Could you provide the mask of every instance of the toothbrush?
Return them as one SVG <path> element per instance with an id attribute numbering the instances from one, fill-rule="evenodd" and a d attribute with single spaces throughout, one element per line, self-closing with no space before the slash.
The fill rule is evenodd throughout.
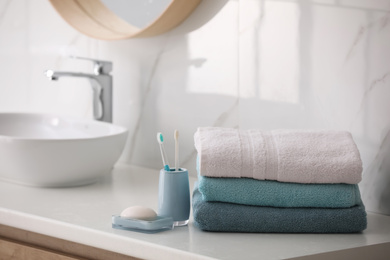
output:
<path id="1" fill-rule="evenodd" d="M 175 148 L 175 170 L 178 171 L 179 171 L 179 144 L 178 137 L 179 139 L 179 134 L 178 130 L 175 130 L 174 132 Z"/>
<path id="2" fill-rule="evenodd" d="M 164 170 L 169 171 L 170 171 L 170 169 L 167 156 L 166 155 L 163 144 L 163 136 L 161 132 L 158 132 L 157 135 L 157 140 L 159 144 L 160 148 L 160 150 L 164 167 Z"/>

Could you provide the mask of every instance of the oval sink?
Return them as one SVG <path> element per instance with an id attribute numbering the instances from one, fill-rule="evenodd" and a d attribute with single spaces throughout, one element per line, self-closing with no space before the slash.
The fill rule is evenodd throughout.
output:
<path id="1" fill-rule="evenodd" d="M 51 115 L 12 113 L 0 113 L 0 179 L 20 184 L 44 187 L 62 187 L 83 185 L 95 182 L 100 177 L 111 172 L 113 166 L 122 153 L 127 137 L 127 129 L 104 122 L 84 119 L 76 119 Z"/>

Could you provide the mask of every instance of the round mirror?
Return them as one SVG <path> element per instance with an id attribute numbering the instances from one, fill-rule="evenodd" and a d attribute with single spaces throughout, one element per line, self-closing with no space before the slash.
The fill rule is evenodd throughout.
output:
<path id="1" fill-rule="evenodd" d="M 71 1 L 57 0 L 49 0 L 54 7 L 61 16 L 66 21 L 73 27 L 80 32 L 91 37 L 104 40 L 116 40 L 137 37 L 147 37 L 159 35 L 172 29 L 178 25 L 187 18 L 198 5 L 201 0 L 108 0 L 75 0 Z"/>
<path id="2" fill-rule="evenodd" d="M 160 16 L 169 5 L 171 2 L 171 0 L 100 0 L 105 6 L 122 19 L 130 24 L 139 28 L 145 28 Z"/>

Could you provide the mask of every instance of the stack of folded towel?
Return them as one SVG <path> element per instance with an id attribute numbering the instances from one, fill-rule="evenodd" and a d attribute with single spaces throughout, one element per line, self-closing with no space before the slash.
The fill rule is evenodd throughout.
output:
<path id="1" fill-rule="evenodd" d="M 367 225 L 366 212 L 360 196 L 358 185 L 362 176 L 362 164 L 359 153 L 350 133 L 339 131 L 281 130 L 270 131 L 252 130 L 242 131 L 235 129 L 207 127 L 198 129 L 195 135 L 195 144 L 198 154 L 197 168 L 198 172 L 198 180 L 193 193 L 193 212 L 195 225 L 203 230 L 225 232 L 272 232 L 295 233 L 344 233 L 359 232 L 365 229 Z"/>

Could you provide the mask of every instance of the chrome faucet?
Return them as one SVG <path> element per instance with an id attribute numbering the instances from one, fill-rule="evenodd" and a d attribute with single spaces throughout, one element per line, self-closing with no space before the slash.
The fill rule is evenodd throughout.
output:
<path id="1" fill-rule="evenodd" d="M 93 111 L 94 119 L 101 121 L 112 123 L 112 76 L 109 74 L 112 70 L 112 62 L 78 57 L 71 57 L 73 58 L 87 60 L 92 61 L 94 64 L 93 74 L 70 72 L 57 71 L 49 70 L 45 71 L 45 75 L 52 80 L 57 80 L 61 77 L 77 77 L 88 78 L 91 84 L 93 92 Z"/>

